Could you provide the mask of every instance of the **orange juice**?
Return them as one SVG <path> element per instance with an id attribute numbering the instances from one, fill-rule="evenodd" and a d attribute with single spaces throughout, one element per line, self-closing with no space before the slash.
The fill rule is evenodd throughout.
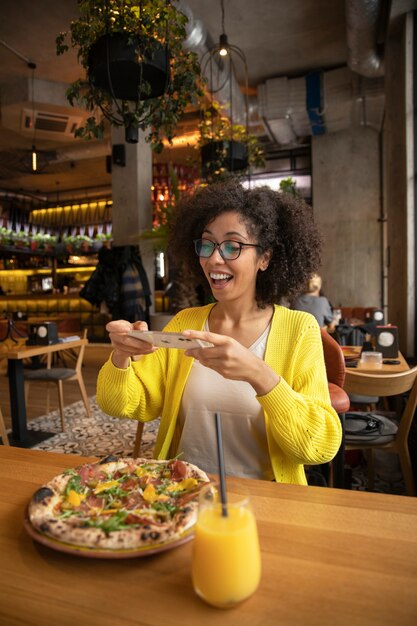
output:
<path id="1" fill-rule="evenodd" d="M 193 547 L 192 578 L 195 592 L 208 603 L 220 608 L 228 608 L 242 601 L 251 595 L 256 589 L 259 583 L 261 570 L 259 543 L 255 518 L 246 501 L 246 506 L 234 504 L 228 506 L 228 517 L 222 517 L 221 505 L 217 503 L 200 510 L 195 530 L 195 537 Z"/>

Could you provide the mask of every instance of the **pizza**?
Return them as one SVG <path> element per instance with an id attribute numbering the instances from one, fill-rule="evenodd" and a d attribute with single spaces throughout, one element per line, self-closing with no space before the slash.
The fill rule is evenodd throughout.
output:
<path id="1" fill-rule="evenodd" d="M 177 459 L 169 460 L 152 460 L 141 458 L 136 459 L 110 456 L 97 462 L 69 469 L 58 475 L 34 493 L 28 507 L 28 518 L 32 528 L 43 535 L 73 546 L 96 549 L 129 550 L 155 546 L 181 538 L 196 522 L 199 492 L 210 480 L 205 472 L 196 466 Z"/>

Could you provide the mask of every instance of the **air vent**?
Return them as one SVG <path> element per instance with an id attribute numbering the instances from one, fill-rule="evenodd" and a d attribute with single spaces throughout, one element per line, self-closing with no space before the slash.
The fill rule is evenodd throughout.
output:
<path id="1" fill-rule="evenodd" d="M 48 111 L 33 111 L 30 109 L 23 109 L 22 116 L 21 131 L 32 134 L 35 130 L 37 137 L 42 138 L 67 139 L 74 136 L 74 132 L 82 123 L 82 118 Z"/>

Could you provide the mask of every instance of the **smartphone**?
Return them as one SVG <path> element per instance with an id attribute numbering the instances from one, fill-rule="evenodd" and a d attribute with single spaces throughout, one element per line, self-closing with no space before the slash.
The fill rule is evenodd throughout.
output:
<path id="1" fill-rule="evenodd" d="M 358 361 L 349 361 L 345 363 L 345 367 L 348 368 L 357 368 L 358 366 Z"/>
<path id="2" fill-rule="evenodd" d="M 385 359 L 381 362 L 384 364 L 391 365 L 396 365 L 400 364 L 400 360 L 392 359 Z"/>
<path id="3" fill-rule="evenodd" d="M 198 339 L 191 339 L 184 336 L 180 333 L 160 331 L 143 331 L 133 330 L 128 333 L 129 335 L 137 338 L 143 341 L 145 341 L 157 347 L 184 349 L 189 349 L 205 347 L 212 347 L 214 344 Z"/>

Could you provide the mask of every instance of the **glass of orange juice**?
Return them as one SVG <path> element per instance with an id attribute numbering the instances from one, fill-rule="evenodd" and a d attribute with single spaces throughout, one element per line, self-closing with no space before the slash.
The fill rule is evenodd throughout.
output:
<path id="1" fill-rule="evenodd" d="M 241 602 L 253 594 L 258 586 L 261 574 L 261 562 L 259 542 L 255 517 L 251 508 L 249 494 L 228 494 L 227 516 L 223 515 L 218 486 L 212 483 L 201 492 L 193 545 L 192 568 L 192 581 L 195 592 L 208 603 L 219 608 L 230 608 Z"/>

